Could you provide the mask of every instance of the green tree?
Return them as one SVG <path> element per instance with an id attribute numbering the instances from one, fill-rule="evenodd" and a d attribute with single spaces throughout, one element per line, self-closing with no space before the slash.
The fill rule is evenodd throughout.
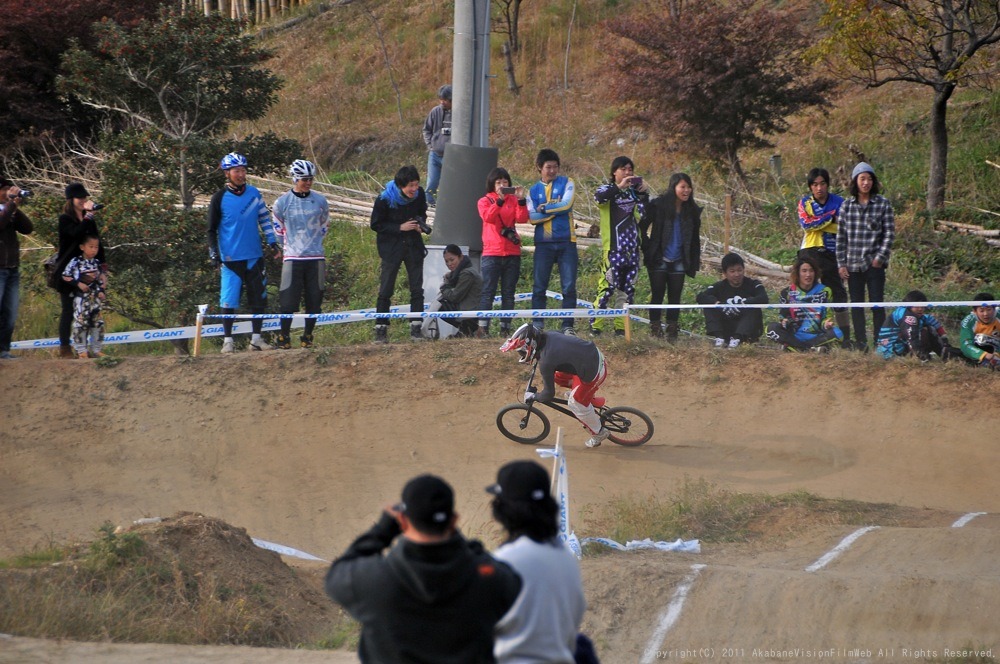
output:
<path id="1" fill-rule="evenodd" d="M 823 20 L 830 33 L 812 52 L 817 58 L 825 58 L 834 73 L 841 78 L 875 88 L 895 81 L 927 86 L 934 90 L 930 123 L 931 147 L 926 205 L 930 212 L 944 205 L 948 154 L 947 103 L 958 86 L 988 82 L 988 77 L 995 77 L 995 63 L 978 54 L 1000 40 L 1000 3 L 995 0 L 826 0 L 827 12 Z"/>
<path id="2" fill-rule="evenodd" d="M 215 16 L 205 17 L 193 12 L 182 15 L 175 9 L 163 8 L 157 20 L 144 20 L 129 29 L 107 19 L 95 25 L 96 46 L 90 51 L 76 44 L 65 53 L 62 60 L 63 75 L 58 80 L 59 89 L 87 105 L 130 120 L 135 126 L 154 130 L 176 148 L 176 162 L 160 162 L 176 169 L 178 191 L 185 208 L 192 207 L 196 187 L 191 177 L 198 167 L 191 156 L 205 150 L 205 140 L 222 134 L 233 121 L 260 119 L 276 101 L 281 80 L 261 65 L 272 56 L 269 51 L 256 47 L 254 36 L 241 34 L 239 22 Z"/>
<path id="3" fill-rule="evenodd" d="M 814 77 L 801 56 L 807 42 L 796 16 L 771 9 L 751 0 L 709 0 L 701 3 L 667 2 L 663 12 L 645 6 L 637 12 L 610 20 L 607 24 L 610 33 L 620 39 L 608 40 L 610 71 L 606 81 L 611 97 L 625 101 L 626 106 L 620 119 L 647 127 L 659 140 L 706 156 L 729 170 L 745 188 L 747 184 L 738 154 L 742 148 L 772 146 L 767 137 L 788 130 L 787 116 L 807 107 L 824 104 L 832 82 Z"/>

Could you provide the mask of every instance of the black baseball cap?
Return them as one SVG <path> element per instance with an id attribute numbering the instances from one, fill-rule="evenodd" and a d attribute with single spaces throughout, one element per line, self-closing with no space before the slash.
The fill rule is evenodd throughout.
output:
<path id="1" fill-rule="evenodd" d="M 442 478 L 429 474 L 425 474 L 413 478 L 405 486 L 402 493 L 402 502 L 400 511 L 418 527 L 429 528 L 439 530 L 452 518 L 454 507 L 454 494 L 452 489 Z"/>
<path id="2" fill-rule="evenodd" d="M 486 487 L 486 492 L 511 502 L 521 501 L 528 502 L 535 502 L 544 500 L 550 496 L 550 481 L 548 473 L 541 465 L 532 461 L 515 461 L 504 465 L 499 469 L 496 483 Z"/>

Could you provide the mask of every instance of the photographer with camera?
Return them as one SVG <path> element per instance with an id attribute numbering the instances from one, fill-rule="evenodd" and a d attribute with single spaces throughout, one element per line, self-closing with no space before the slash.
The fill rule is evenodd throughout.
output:
<path id="1" fill-rule="evenodd" d="M 501 310 L 513 310 L 517 283 L 520 274 L 521 254 L 521 243 L 515 225 L 519 223 L 528 223 L 528 211 L 524 188 L 513 186 L 510 174 L 505 168 L 496 167 L 487 176 L 485 194 L 478 202 L 478 210 L 483 223 L 482 238 L 483 248 L 481 262 L 483 285 L 479 306 L 483 310 L 491 310 L 499 282 L 501 295 Z M 480 319 L 476 334 L 481 337 L 488 336 L 489 319 Z M 510 335 L 510 319 L 503 318 L 500 323 L 501 335 Z"/>
<path id="2" fill-rule="evenodd" d="M 56 267 L 57 274 L 62 274 L 72 259 L 82 255 L 81 245 L 86 237 L 90 236 L 98 238 L 99 248 L 96 255 L 96 259 L 100 265 L 100 286 L 106 289 L 108 268 L 105 258 L 105 250 L 93 212 L 103 206 L 94 203 L 84 185 L 78 182 L 72 182 L 65 189 L 66 203 L 58 221 L 59 255 Z M 58 331 L 60 346 L 59 358 L 72 359 L 78 357 L 71 344 L 71 334 L 74 317 L 74 297 L 77 291 L 72 284 L 60 280 L 58 289 L 61 297 L 61 312 Z"/>
<path id="3" fill-rule="evenodd" d="M 33 231 L 32 221 L 18 208 L 23 200 L 31 196 L 31 192 L 14 186 L 13 182 L 4 177 L 0 177 L 0 359 L 15 359 L 10 350 L 19 304 L 20 266 L 20 247 L 18 233 L 29 236 Z"/>
<path id="4" fill-rule="evenodd" d="M 388 313 L 400 266 L 405 265 L 410 291 L 410 310 L 415 316 L 410 322 L 410 335 L 412 340 L 422 340 L 420 315 L 424 308 L 423 273 L 423 262 L 427 252 L 420 233 L 429 234 L 432 229 L 426 222 L 427 200 L 416 168 L 411 165 L 400 168 L 393 179 L 389 181 L 374 203 L 369 227 L 377 233 L 377 249 L 381 260 L 379 288 L 376 313 Z M 378 317 L 376 321 L 375 343 L 388 343 L 389 318 Z"/>

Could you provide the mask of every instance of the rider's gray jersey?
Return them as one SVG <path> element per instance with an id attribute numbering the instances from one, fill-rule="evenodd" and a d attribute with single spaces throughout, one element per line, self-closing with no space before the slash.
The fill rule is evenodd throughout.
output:
<path id="1" fill-rule="evenodd" d="M 596 379 L 601 366 L 601 353 L 594 343 L 577 337 L 551 332 L 543 332 L 544 343 L 539 344 L 538 357 L 538 368 L 544 383 L 542 391 L 537 394 L 536 399 L 546 402 L 555 396 L 555 386 L 554 373 L 558 371 L 578 376 L 582 382 L 588 383 Z"/>

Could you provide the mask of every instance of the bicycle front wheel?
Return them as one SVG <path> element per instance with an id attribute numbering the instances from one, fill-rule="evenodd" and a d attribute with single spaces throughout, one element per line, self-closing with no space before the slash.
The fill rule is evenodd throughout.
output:
<path id="1" fill-rule="evenodd" d="M 638 446 L 642 445 L 651 439 L 654 429 L 652 421 L 646 414 L 639 410 L 628 406 L 608 408 L 601 416 L 602 425 L 610 432 L 609 439 L 616 444 L 626 446 Z"/>
<path id="2" fill-rule="evenodd" d="M 526 405 L 518 403 L 505 406 L 497 413 L 496 422 L 501 433 L 508 438 L 518 443 L 525 444 L 537 444 L 546 438 L 550 431 L 550 423 L 547 417 L 536 408 L 529 409 Z"/>

